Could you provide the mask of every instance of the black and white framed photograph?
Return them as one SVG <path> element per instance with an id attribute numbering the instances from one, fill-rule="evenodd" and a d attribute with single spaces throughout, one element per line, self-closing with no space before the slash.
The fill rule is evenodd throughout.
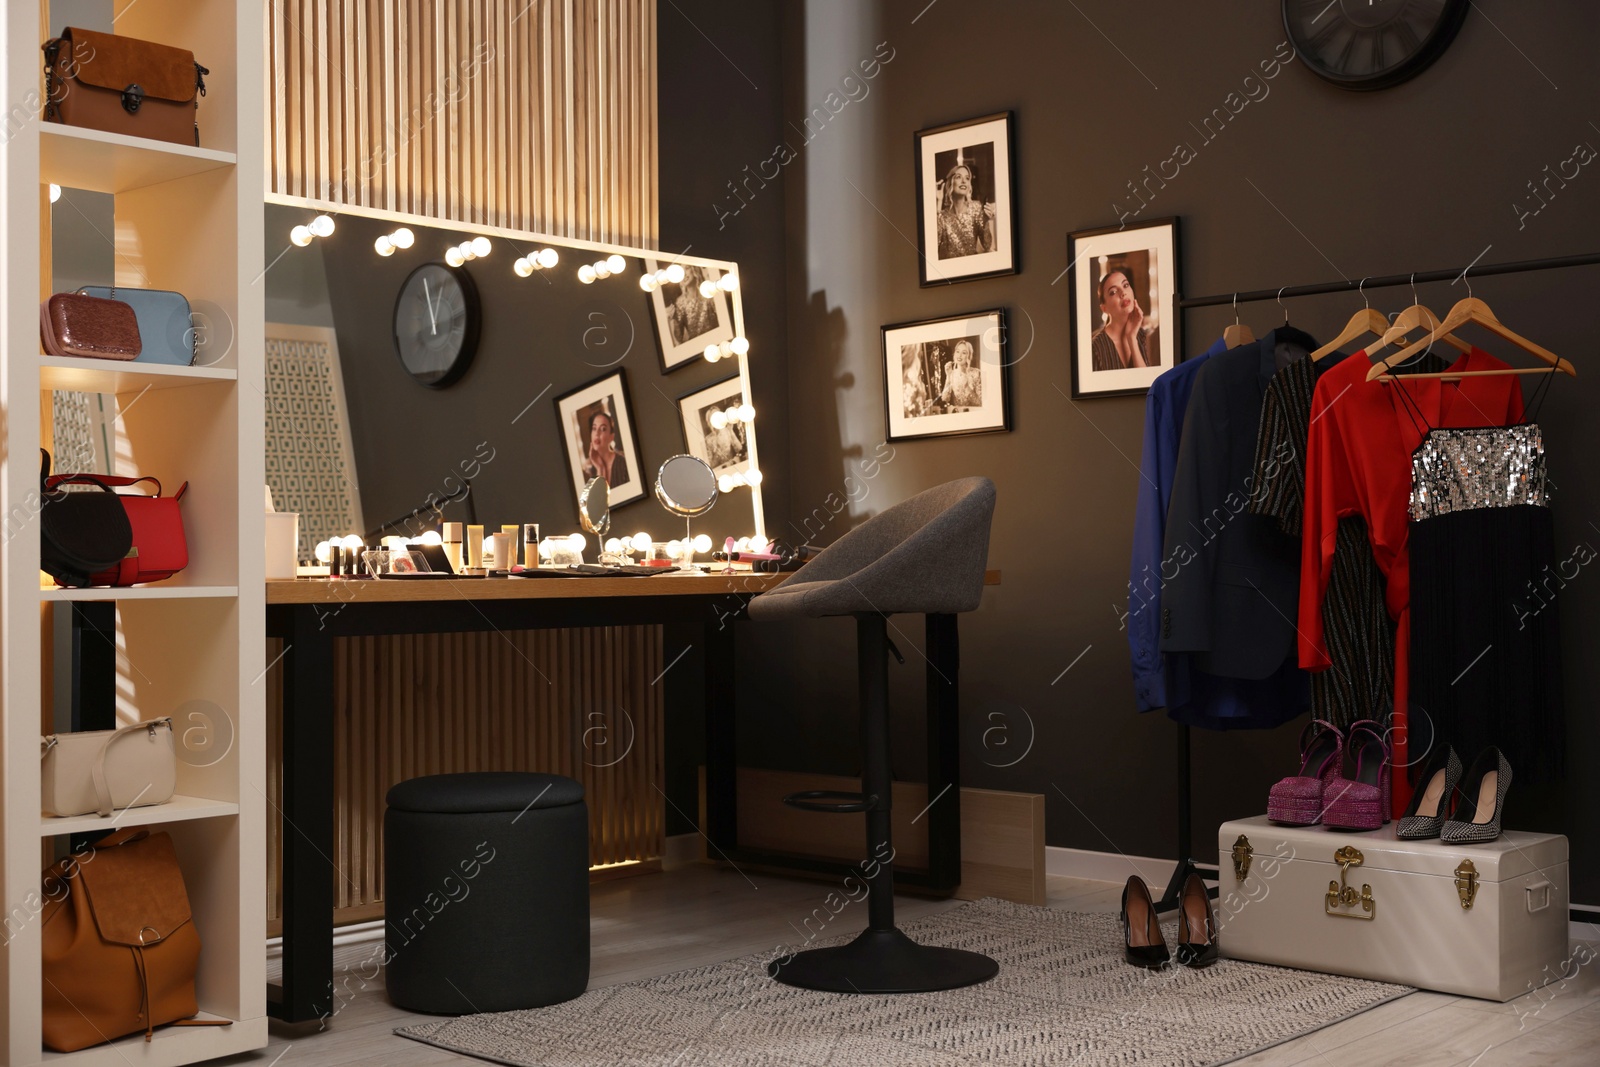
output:
<path id="1" fill-rule="evenodd" d="M 736 374 L 685 394 L 678 400 L 685 439 L 686 451 L 707 463 L 718 476 L 747 473 L 749 469 L 748 425 L 741 412 L 745 402 L 740 376 Z"/>
<path id="2" fill-rule="evenodd" d="M 1017 272 L 1012 155 L 1012 112 L 1006 112 L 918 132 L 915 137 L 920 285 L 925 287 Z"/>
<path id="3" fill-rule="evenodd" d="M 1178 219 L 1164 218 L 1128 226 L 1082 231 L 1069 235 L 1071 326 L 1073 349 L 1072 397 L 1076 399 L 1144 393 L 1157 376 L 1176 365 L 1180 342 L 1171 312 L 1178 287 Z"/>
<path id="4" fill-rule="evenodd" d="M 614 507 L 630 503 L 645 496 L 645 483 L 638 452 L 635 427 L 623 372 L 619 369 L 556 398 L 559 424 L 576 500 L 585 485 L 595 477 L 604 477 L 609 487 L 609 502 Z"/>
<path id="5" fill-rule="evenodd" d="M 683 264 L 684 278 L 679 282 L 662 282 L 649 296 L 663 374 L 701 358 L 708 347 L 730 341 L 735 335 L 728 294 L 718 287 L 709 297 L 701 294 L 701 283 L 716 283 L 722 274 L 714 267 Z M 645 266 L 646 273 L 655 273 L 661 266 L 658 262 L 646 259 Z"/>
<path id="6" fill-rule="evenodd" d="M 1004 310 L 996 309 L 947 318 L 882 327 L 886 410 L 886 437 L 890 441 L 1010 430 L 1010 412 L 1006 384 L 1007 348 Z"/>

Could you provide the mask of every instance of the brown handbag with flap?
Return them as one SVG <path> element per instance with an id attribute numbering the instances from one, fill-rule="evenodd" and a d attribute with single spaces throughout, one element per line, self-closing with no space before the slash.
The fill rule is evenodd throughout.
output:
<path id="1" fill-rule="evenodd" d="M 198 1011 L 195 981 L 200 948 L 181 871 L 169 833 L 132 828 L 117 831 L 47 869 L 43 877 L 43 1044 L 51 1049 L 68 1053 L 143 1030 L 147 1042 L 157 1025 L 229 1025 L 227 1020 L 188 1020 Z"/>
<path id="2" fill-rule="evenodd" d="M 111 34 L 70 27 L 43 45 L 47 86 L 45 117 L 47 121 L 196 146 L 200 145 L 197 119 L 198 97 L 205 95 L 204 75 L 210 72 L 194 61 L 193 52 L 175 47 Z"/>

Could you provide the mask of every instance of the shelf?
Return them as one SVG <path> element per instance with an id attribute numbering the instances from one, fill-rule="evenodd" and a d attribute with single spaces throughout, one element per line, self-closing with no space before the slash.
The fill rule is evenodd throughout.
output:
<path id="1" fill-rule="evenodd" d="M 266 1019 L 260 1018 L 236 1022 L 226 1027 L 157 1027 L 151 1042 L 145 1042 L 143 1032 L 71 1053 L 43 1051 L 41 1062 L 61 1067 L 173 1067 L 262 1048 L 267 1044 Z M 214 1019 L 223 1017 L 202 1011 L 197 1018 Z"/>
<path id="2" fill-rule="evenodd" d="M 238 596 L 238 586 L 202 585 L 176 585 L 165 583 L 132 587 L 99 587 L 72 589 L 60 588 L 41 588 L 40 595 L 43 601 L 95 601 L 116 600 L 120 601 L 195 598 L 232 598 Z"/>
<path id="3" fill-rule="evenodd" d="M 237 371 L 233 368 L 147 364 L 88 358 L 40 356 L 40 389 L 122 394 L 152 389 L 181 387 L 220 381 L 237 381 Z"/>
<path id="4" fill-rule="evenodd" d="M 196 819 L 238 815 L 238 803 L 175 794 L 171 800 L 163 804 L 124 809 L 104 818 L 95 813 L 69 817 L 41 816 L 41 837 L 100 831 L 110 832 L 127 827 L 170 823 Z"/>
<path id="5" fill-rule="evenodd" d="M 124 192 L 234 165 L 237 157 L 231 153 L 53 123 L 43 123 L 40 130 L 41 164 L 40 184 L 52 183 L 66 187 L 109 193 Z"/>

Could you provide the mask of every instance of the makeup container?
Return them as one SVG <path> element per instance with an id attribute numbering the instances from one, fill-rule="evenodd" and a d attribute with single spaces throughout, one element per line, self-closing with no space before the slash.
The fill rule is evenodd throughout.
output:
<path id="1" fill-rule="evenodd" d="M 464 565 L 463 550 L 463 524 L 459 522 L 443 522 L 442 546 L 452 569 L 455 573 L 461 573 Z"/>
<path id="2" fill-rule="evenodd" d="M 484 526 L 475 524 L 466 526 L 465 555 L 466 567 L 470 571 L 483 569 Z"/>
<path id="3" fill-rule="evenodd" d="M 540 564 L 538 547 L 541 539 L 538 523 L 528 523 L 522 525 L 522 541 L 524 552 L 524 560 L 523 564 L 525 568 L 537 568 Z"/>

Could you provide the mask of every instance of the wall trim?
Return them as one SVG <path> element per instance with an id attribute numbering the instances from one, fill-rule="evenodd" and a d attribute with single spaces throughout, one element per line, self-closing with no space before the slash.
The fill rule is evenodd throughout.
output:
<path id="1" fill-rule="evenodd" d="M 670 870 L 705 861 L 705 838 L 698 832 L 691 832 L 666 836 L 664 840 L 665 847 L 662 862 L 663 870 Z"/>
<path id="2" fill-rule="evenodd" d="M 1171 860 L 1057 846 L 1045 846 L 1046 876 L 1058 876 L 1106 882 L 1124 883 L 1130 875 L 1137 873 L 1151 888 L 1154 895 L 1164 891 L 1176 864 Z"/>

